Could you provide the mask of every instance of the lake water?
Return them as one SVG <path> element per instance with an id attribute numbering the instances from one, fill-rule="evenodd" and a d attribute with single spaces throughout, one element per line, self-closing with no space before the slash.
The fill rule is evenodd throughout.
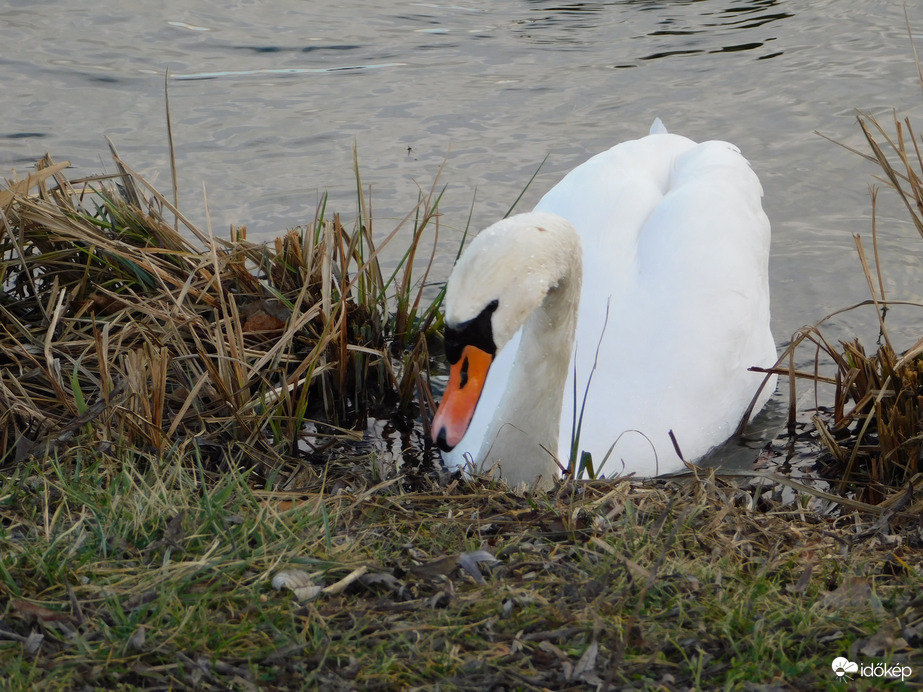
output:
<path id="1" fill-rule="evenodd" d="M 356 205 L 353 147 L 357 146 L 363 184 L 371 187 L 376 229 L 382 237 L 416 203 L 418 187 L 428 188 L 444 163 L 440 278 L 446 277 L 469 212 L 477 229 L 503 216 L 546 155 L 547 161 L 518 208 L 525 211 L 570 168 L 620 140 L 644 135 L 656 115 L 673 131 L 698 139 L 725 139 L 739 145 L 764 183 L 766 210 L 773 224 L 772 273 L 773 327 L 780 345 L 799 327 L 869 295 L 853 247 L 852 233 L 870 237 L 872 166 L 814 132 L 866 149 L 856 122 L 856 108 L 889 120 L 892 106 L 922 125 L 921 90 L 901 3 L 895 0 L 596 2 L 462 0 L 456 3 L 286 0 L 119 2 L 115 0 L 7 0 L 0 12 L 0 171 L 25 170 L 46 151 L 87 173 L 111 170 L 104 136 L 112 139 L 127 162 L 167 191 L 170 185 L 164 97 L 166 69 L 179 173 L 181 209 L 204 226 L 207 215 L 217 234 L 233 224 L 248 225 L 251 239 L 267 239 L 311 219 L 323 191 L 330 192 L 329 208 L 352 218 Z M 923 243 L 892 195 L 883 195 L 879 228 L 889 297 L 921 300 L 920 264 Z M 839 317 L 829 332 L 831 339 L 861 334 L 870 345 L 876 334 L 874 313 L 868 310 Z M 893 335 L 904 348 L 919 336 L 923 322 L 915 311 L 895 315 Z M 923 52 L 923 9 L 908 3 L 917 40 Z"/>

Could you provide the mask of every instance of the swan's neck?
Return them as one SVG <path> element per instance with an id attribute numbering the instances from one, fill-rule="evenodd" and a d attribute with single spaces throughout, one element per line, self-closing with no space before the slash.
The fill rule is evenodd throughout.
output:
<path id="1" fill-rule="evenodd" d="M 564 390 L 573 348 L 581 286 L 582 267 L 579 255 L 574 258 L 567 272 L 547 294 L 544 300 L 524 323 L 522 338 L 505 392 L 484 441 L 480 456 L 487 468 L 499 461 L 503 478 L 514 487 L 522 483 L 531 484 L 541 475 L 540 487 L 548 488 L 561 472 L 556 461 L 560 421 Z M 566 465 L 567 459 L 559 460 Z"/>

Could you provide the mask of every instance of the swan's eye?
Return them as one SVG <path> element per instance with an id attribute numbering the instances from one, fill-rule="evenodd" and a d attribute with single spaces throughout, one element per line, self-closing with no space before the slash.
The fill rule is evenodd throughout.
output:
<path id="1" fill-rule="evenodd" d="M 496 347 L 493 340 L 491 317 L 498 307 L 499 301 L 494 299 L 474 318 L 455 326 L 447 325 L 445 332 L 445 353 L 450 364 L 455 364 L 462 356 L 462 349 L 468 345 L 474 346 L 491 355 L 496 354 Z"/>
<path id="2" fill-rule="evenodd" d="M 445 353 L 447 359 L 450 364 L 456 363 L 461 356 L 462 350 L 464 347 L 463 338 L 463 334 L 459 331 L 447 326 L 445 331 L 444 342 Z"/>
<path id="3" fill-rule="evenodd" d="M 462 363 L 460 372 L 460 376 L 459 389 L 464 389 L 468 381 L 468 376 L 469 360 L 466 356 Z"/>

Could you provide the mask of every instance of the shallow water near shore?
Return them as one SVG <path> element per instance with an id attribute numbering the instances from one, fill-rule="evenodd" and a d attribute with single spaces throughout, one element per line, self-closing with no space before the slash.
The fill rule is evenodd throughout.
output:
<path id="1" fill-rule="evenodd" d="M 5 94 L 0 139 L 0 168 L 23 172 L 46 151 L 90 174 L 108 168 L 104 135 L 111 138 L 124 158 L 166 192 L 170 186 L 164 95 L 166 70 L 179 174 L 180 207 L 195 221 L 223 236 L 230 225 L 247 225 L 251 239 L 270 239 L 286 228 L 311 221 L 324 192 L 331 194 L 327 207 L 350 218 L 356 206 L 353 146 L 380 237 L 392 229 L 442 167 L 443 201 L 436 279 L 446 278 L 466 223 L 478 230 L 504 214 L 544 159 L 549 157 L 517 209 L 526 210 L 569 169 L 620 140 L 643 136 L 658 115 L 671 130 L 698 139 L 725 139 L 738 145 L 763 180 L 765 208 L 773 224 L 771 271 L 774 333 L 781 347 L 798 327 L 868 297 L 851 234 L 871 235 L 869 186 L 876 168 L 815 134 L 815 130 L 865 151 L 855 117 L 857 107 L 889 121 L 892 106 L 912 118 L 921 113 L 920 86 L 901 3 L 856 0 L 707 2 L 493 3 L 483 0 L 453 4 L 348 0 L 326 8 L 307 2 L 167 2 L 130 7 L 106 0 L 53 8 L 46 2 L 11 2 L 3 12 L 0 82 Z M 878 232 L 885 282 L 890 298 L 921 301 L 919 274 L 923 243 L 893 196 L 882 194 Z M 869 308 L 841 315 L 830 324 L 829 340 L 859 336 L 871 347 L 878 333 L 875 313 Z M 920 336 L 921 310 L 901 307 L 890 314 L 892 339 L 903 349 Z M 756 449 L 782 426 L 786 410 L 780 393 L 752 430 Z M 722 463 L 752 464 L 753 451 L 733 442 L 718 455 Z M 910 17 L 915 33 L 923 26 L 923 15 Z M 398 236 L 390 262 L 396 262 L 402 247 Z M 798 407 L 813 405 L 807 389 Z"/>

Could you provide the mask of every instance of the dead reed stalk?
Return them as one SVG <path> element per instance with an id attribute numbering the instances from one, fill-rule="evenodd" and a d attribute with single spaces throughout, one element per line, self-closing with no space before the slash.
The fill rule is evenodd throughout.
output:
<path id="1" fill-rule="evenodd" d="M 271 246 L 247 242 L 245 227 L 232 229 L 230 241 L 216 239 L 198 229 L 144 179 L 129 168 L 113 149 L 118 175 L 69 180 L 66 163 L 56 163 L 47 155 L 25 179 L 8 181 L 0 199 L 0 464 L 18 463 L 30 455 L 59 454 L 78 437 L 83 445 L 165 450 L 184 441 L 233 451 L 235 457 L 273 466 L 318 444 L 305 433 L 305 422 L 315 419 L 331 426 L 350 426 L 370 408 L 408 396 L 426 385 L 427 359 L 425 333 L 435 319 L 435 305 L 423 306 L 421 283 L 412 279 L 413 259 L 430 228 L 437 227 L 438 195 L 431 191 L 384 241 L 388 242 L 412 218 L 415 222 L 412 245 L 394 275 L 383 278 L 369 219 L 364 217 L 348 232 L 337 215 L 326 219 L 322 204 L 311 224 L 289 231 Z"/>
<path id="2" fill-rule="evenodd" d="M 813 422 L 819 440 L 827 453 L 827 475 L 835 480 L 839 491 L 853 490 L 862 501 L 878 503 L 899 488 L 920 485 L 923 450 L 923 337 L 902 355 L 898 353 L 889 335 L 886 318 L 889 305 L 922 305 L 889 299 L 885 292 L 878 246 L 878 188 L 872 188 L 872 247 L 873 269 L 861 237 L 857 234 L 854 239 L 861 265 L 870 293 L 870 300 L 838 311 L 797 332 L 773 371 L 788 377 L 790 384 L 789 426 L 793 429 L 795 420 L 796 383 L 800 380 L 813 383 L 815 394 L 820 383 L 834 386 L 833 405 L 825 415 L 813 415 Z M 872 153 L 855 152 L 881 167 L 880 183 L 896 192 L 917 231 L 923 236 L 923 161 L 919 142 L 908 119 L 901 120 L 894 114 L 894 133 L 890 133 L 871 115 L 859 114 L 858 122 Z M 879 345 L 874 353 L 868 353 L 858 340 L 833 344 L 823 335 L 823 325 L 834 316 L 864 306 L 874 307 L 879 321 Z M 808 372 L 795 370 L 795 351 L 809 344 L 814 348 L 814 370 Z M 833 373 L 821 367 L 822 360 L 833 364 Z"/>

